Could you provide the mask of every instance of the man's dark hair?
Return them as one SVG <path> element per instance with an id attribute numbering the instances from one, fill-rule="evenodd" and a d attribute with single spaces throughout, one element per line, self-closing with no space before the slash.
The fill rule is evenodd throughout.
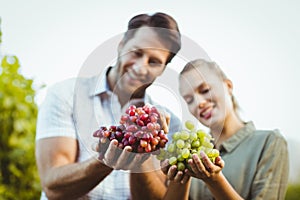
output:
<path id="1" fill-rule="evenodd" d="M 156 29 L 153 29 L 158 35 L 161 39 L 161 41 L 165 43 L 168 47 L 170 51 L 170 55 L 167 61 L 168 64 L 178 52 L 180 50 L 181 46 L 181 37 L 179 29 L 176 21 L 170 16 L 164 13 L 159 12 L 152 15 L 144 14 L 137 15 L 130 19 L 129 23 L 128 24 L 128 29 L 125 34 L 123 40 L 124 44 L 125 43 L 131 39 L 134 35 L 138 28 L 145 26 L 146 27 L 152 27 Z"/>

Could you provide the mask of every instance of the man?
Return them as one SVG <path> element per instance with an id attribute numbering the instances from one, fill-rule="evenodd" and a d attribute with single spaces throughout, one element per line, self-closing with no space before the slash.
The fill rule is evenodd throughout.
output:
<path id="1" fill-rule="evenodd" d="M 181 48 L 181 38 L 176 21 L 171 17 L 163 13 L 156 13 L 152 15 L 143 14 L 133 17 L 129 22 L 127 30 L 118 46 L 118 58 L 114 67 L 106 68 L 100 77 L 70 80 L 57 84 L 49 89 L 45 101 L 40 108 L 37 127 L 36 158 L 43 190 L 42 199 L 75 199 L 79 198 L 86 199 L 158 199 L 164 196 L 166 190 L 164 174 L 159 170 L 149 170 L 148 165 L 152 165 L 148 160 L 141 164 L 138 159 L 133 159 L 132 163 L 126 164 L 127 154 L 131 151 L 130 147 L 125 148 L 120 155 L 115 153 L 117 142 L 111 141 L 102 161 L 95 159 L 90 150 L 91 130 L 95 128 L 92 124 L 110 124 L 114 123 L 122 111 L 132 99 L 140 99 L 152 103 L 145 91 L 158 76 L 162 74 L 168 64 Z M 170 132 L 176 131 L 180 124 L 179 120 L 172 114 L 170 125 Z M 142 173 L 134 173 L 133 167 L 138 167 Z M 167 119 L 161 123 L 166 124 Z"/>

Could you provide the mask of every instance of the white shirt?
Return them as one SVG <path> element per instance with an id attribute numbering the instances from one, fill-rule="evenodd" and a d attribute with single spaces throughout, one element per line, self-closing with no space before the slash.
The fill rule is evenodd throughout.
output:
<path id="1" fill-rule="evenodd" d="M 49 88 L 46 97 L 39 110 L 38 116 L 37 127 L 36 140 L 44 138 L 61 136 L 74 138 L 79 141 L 79 154 L 77 162 L 82 162 L 96 155 L 91 146 L 99 141 L 92 136 L 93 132 L 103 125 L 107 126 L 113 124 L 118 124 L 123 111 L 116 95 L 110 91 L 108 85 L 106 77 L 106 69 L 100 76 L 89 78 L 85 78 L 69 79 L 56 84 Z M 129 171 L 117 170 L 113 170 L 100 184 L 87 194 L 84 198 L 91 199 L 130 199 L 129 176 Z M 181 128 L 181 122 L 176 116 L 166 109 L 171 114 L 170 133 L 173 133 Z M 147 94 L 144 101 L 155 105 Z M 41 199 L 47 199 L 45 193 L 42 193 Z M 127 108 L 126 104 L 123 109 Z"/>

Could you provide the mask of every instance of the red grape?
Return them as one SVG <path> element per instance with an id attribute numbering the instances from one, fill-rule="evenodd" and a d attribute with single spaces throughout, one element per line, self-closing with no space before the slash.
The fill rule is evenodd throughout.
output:
<path id="1" fill-rule="evenodd" d="M 123 149 L 126 146 L 131 146 L 134 152 L 142 153 L 147 152 L 152 152 L 165 147 L 168 140 L 164 131 L 161 129 L 159 113 L 157 109 L 153 106 L 149 104 L 145 104 L 144 106 L 138 107 L 134 105 L 131 105 L 126 109 L 125 114 L 121 116 L 120 121 L 120 125 L 112 125 L 108 127 L 102 126 L 97 130 L 93 134 L 94 137 L 100 138 L 100 144 L 108 144 L 109 140 L 117 139 L 119 143 L 118 147 Z"/>

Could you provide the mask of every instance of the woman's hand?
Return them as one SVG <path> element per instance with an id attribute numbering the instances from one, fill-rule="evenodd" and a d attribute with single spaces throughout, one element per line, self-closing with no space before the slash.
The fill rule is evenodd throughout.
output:
<path id="1" fill-rule="evenodd" d="M 187 183 L 190 177 L 189 175 L 182 171 L 178 171 L 176 165 L 172 165 L 172 167 L 169 163 L 169 160 L 167 159 L 163 161 L 162 160 L 161 167 L 162 167 L 161 169 L 166 176 L 169 181 L 174 181 L 174 182 L 183 184 Z"/>
<path id="2" fill-rule="evenodd" d="M 205 182 L 209 181 L 214 180 L 221 174 L 221 170 L 225 167 L 225 163 L 219 155 L 215 160 L 215 163 L 212 163 L 210 159 L 208 157 L 204 152 L 200 152 L 201 160 L 197 154 L 192 154 L 192 159 L 188 160 L 188 164 L 189 164 L 191 169 L 189 170 L 185 169 L 185 173 L 193 177 L 201 179 Z"/>

